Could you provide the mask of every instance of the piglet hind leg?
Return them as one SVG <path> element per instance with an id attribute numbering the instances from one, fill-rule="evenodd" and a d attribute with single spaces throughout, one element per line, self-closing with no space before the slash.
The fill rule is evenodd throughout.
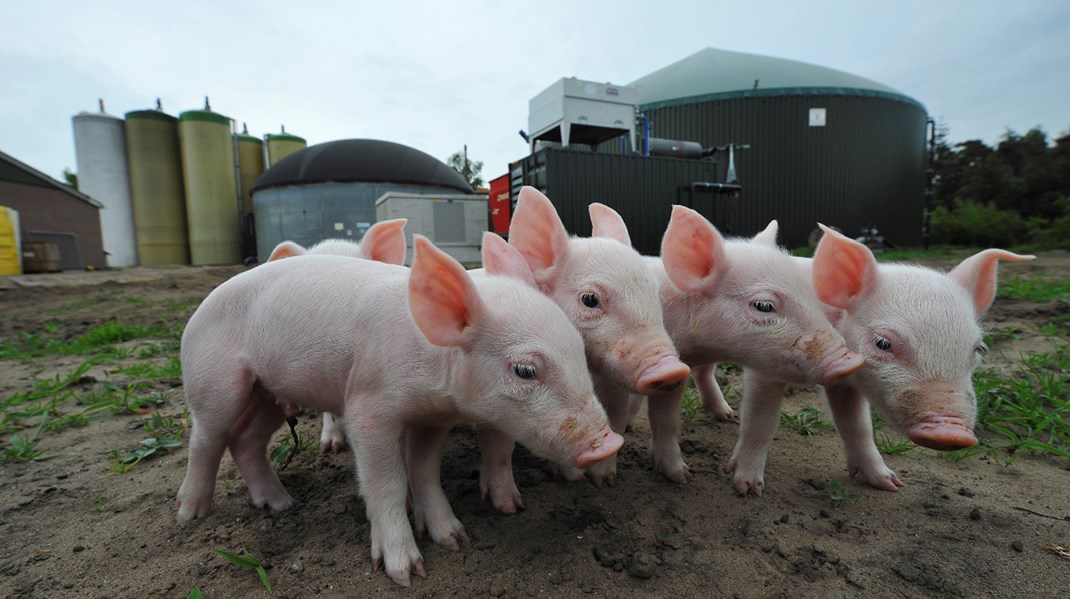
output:
<path id="1" fill-rule="evenodd" d="M 500 513 L 513 514 L 524 508 L 521 494 L 517 488 L 513 474 L 512 457 L 515 446 L 514 440 L 491 425 L 477 425 L 477 437 L 481 453 L 480 484 L 481 494 L 484 499 L 489 495 L 494 506 Z"/>
<path id="2" fill-rule="evenodd" d="M 406 511 L 407 475 L 402 449 L 403 424 L 387 415 L 367 413 L 357 416 L 347 412 L 341 419 L 355 457 L 360 492 L 364 498 L 371 531 L 371 558 L 374 571 L 382 567 L 394 582 L 405 587 L 411 586 L 411 574 L 426 576 L 425 566 L 413 534 Z M 350 399 L 348 405 L 367 405 L 375 402 Z"/>
<path id="3" fill-rule="evenodd" d="M 651 441 L 652 455 L 655 469 L 671 481 L 680 485 L 687 484 L 693 476 L 682 457 L 679 443 L 680 421 L 680 412 L 683 390 L 683 385 L 676 389 L 666 393 L 649 396 L 647 402 L 652 437 Z"/>
<path id="4" fill-rule="evenodd" d="M 323 412 L 322 425 L 320 440 L 320 453 L 326 453 L 339 452 L 345 449 L 346 443 L 343 429 L 334 416 L 327 412 Z"/>
<path id="5" fill-rule="evenodd" d="M 205 517 L 210 511 L 220 462 L 232 431 L 244 429 L 248 425 L 250 414 L 250 394 L 253 383 L 253 376 L 236 370 L 234 376 L 215 378 L 188 376 L 185 382 L 185 392 L 192 422 L 187 472 L 176 498 L 177 518 L 179 522 Z M 187 372 L 195 370 L 195 366 L 184 364 Z"/>
<path id="6" fill-rule="evenodd" d="M 887 467 L 874 442 L 869 406 L 860 391 L 848 385 L 841 384 L 826 386 L 826 394 L 837 429 L 843 441 L 847 460 L 848 473 L 853 477 L 858 474 L 872 487 L 894 492 L 904 485 L 895 472 Z"/>
<path id="7" fill-rule="evenodd" d="M 724 397 L 715 377 L 717 363 L 695 366 L 692 370 L 692 375 L 704 409 L 714 415 L 718 420 L 725 421 L 735 417 L 735 413 Z"/>
<path id="8" fill-rule="evenodd" d="M 470 541 L 463 526 L 456 517 L 443 491 L 440 479 L 442 448 L 449 431 L 447 427 L 413 427 L 406 429 L 408 474 L 416 533 L 420 537 L 427 531 L 434 542 L 445 548 L 455 551 L 460 550 L 460 544 Z"/>
<path id="9" fill-rule="evenodd" d="M 726 466 L 726 471 L 733 474 L 733 486 L 740 495 L 753 494 L 760 497 L 764 490 L 764 471 L 769 448 L 779 425 L 779 415 L 786 384 L 750 369 L 744 369 L 744 381 L 740 420 L 740 433 L 731 458 Z"/>
<path id="10" fill-rule="evenodd" d="M 259 508 L 268 507 L 275 512 L 293 507 L 293 500 L 283 486 L 267 458 L 267 447 L 271 437 L 279 428 L 285 420 L 285 413 L 282 407 L 276 404 L 272 396 L 260 387 L 254 387 L 249 407 L 242 417 L 243 426 L 232 429 L 228 444 L 232 456 L 248 487 L 253 505 Z"/>

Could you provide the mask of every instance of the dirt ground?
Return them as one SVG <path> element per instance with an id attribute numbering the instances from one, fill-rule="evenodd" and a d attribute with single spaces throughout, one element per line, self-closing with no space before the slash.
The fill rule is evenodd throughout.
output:
<path id="1" fill-rule="evenodd" d="M 423 540 L 419 543 L 429 572 L 409 589 L 397 588 L 383 572 L 371 572 L 369 527 L 355 481 L 351 454 L 298 453 L 285 478 L 296 507 L 278 515 L 255 509 L 229 456 L 223 463 L 213 511 L 206 519 L 176 525 L 174 499 L 186 467 L 186 447 L 145 461 L 123 474 L 113 474 L 108 461 L 115 448 L 132 449 L 146 436 L 147 415 L 115 415 L 93 421 L 87 426 L 42 434 L 40 445 L 53 460 L 0 464 L 0 598 L 186 597 L 195 585 L 209 598 L 269 596 L 255 574 L 214 555 L 213 549 L 250 553 L 264 563 L 276 597 L 536 597 L 1070 597 L 1070 559 L 1050 550 L 1052 544 L 1070 546 L 1070 464 L 1065 460 L 1017 455 L 1009 466 L 983 456 L 952 462 L 925 448 L 884 457 L 907 485 L 895 494 L 848 480 L 839 437 L 829 428 L 809 437 L 781 429 L 769 456 L 764 497 L 738 497 L 724 471 L 739 428 L 701 413 L 685 424 L 681 442 L 695 479 L 687 486 L 675 486 L 652 471 L 644 419 L 625 435 L 617 486 L 607 489 L 555 480 L 535 457 L 518 448 L 516 475 L 527 509 L 516 515 L 501 515 L 480 498 L 475 434 L 463 427 L 452 432 L 442 467 L 445 491 L 473 542 L 454 553 Z M 173 268 L 0 278 L 0 338 L 47 330 L 69 339 L 109 319 L 146 325 L 162 321 L 181 326 L 210 289 L 242 268 Z M 1040 335 L 1038 327 L 1067 308 L 1067 303 L 998 299 L 985 322 L 998 335 L 987 362 L 1010 369 L 1023 351 L 1049 351 L 1058 340 Z M 85 357 L 50 356 L 27 363 L 0 360 L 0 399 L 32 388 L 31 378 L 69 374 Z M 1052 252 L 1028 264 L 1003 265 L 1002 274 L 1070 276 L 1070 255 Z M 181 418 L 184 406 L 179 379 L 160 379 L 154 385 L 167 399 L 158 409 L 165 416 Z M 783 407 L 788 413 L 822 402 L 816 388 L 796 388 Z M 84 390 L 107 380 L 122 382 L 113 365 L 94 368 L 80 385 Z M 298 424 L 302 433 L 318 438 L 318 419 L 306 414 Z M 837 482 L 855 497 L 836 503 L 831 497 Z M 738 390 L 739 380 L 733 373 L 726 381 Z"/>

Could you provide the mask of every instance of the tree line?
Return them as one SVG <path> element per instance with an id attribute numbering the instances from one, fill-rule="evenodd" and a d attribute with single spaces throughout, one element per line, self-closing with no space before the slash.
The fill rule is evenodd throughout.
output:
<path id="1" fill-rule="evenodd" d="M 934 156 L 935 180 L 931 230 L 933 243 L 1010 247 L 1027 246 L 1037 249 L 1070 248 L 1070 132 L 1050 142 L 1044 130 L 1036 127 L 1021 135 L 1008 129 L 996 146 L 992 148 L 979 139 L 953 144 L 949 143 L 947 126 L 942 124 L 937 129 Z"/>

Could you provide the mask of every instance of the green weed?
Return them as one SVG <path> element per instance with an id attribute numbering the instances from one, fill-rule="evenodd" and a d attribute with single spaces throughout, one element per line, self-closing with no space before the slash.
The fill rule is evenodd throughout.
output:
<path id="1" fill-rule="evenodd" d="M 263 586 L 271 593 L 272 589 L 265 570 L 262 564 L 254 557 L 245 550 L 243 555 L 239 556 L 222 550 L 213 549 L 213 553 L 242 568 L 255 570 L 255 571 Z"/>
<path id="2" fill-rule="evenodd" d="M 828 488 L 822 494 L 826 496 L 833 502 L 834 507 L 838 507 L 845 501 L 850 501 L 861 500 L 864 496 L 858 493 L 850 491 L 839 481 L 831 480 Z"/>
<path id="3" fill-rule="evenodd" d="M 827 429 L 832 426 L 832 422 L 824 419 L 822 411 L 818 408 L 807 405 L 796 414 L 792 415 L 782 411 L 780 414 L 780 424 L 778 428 L 797 431 L 802 435 L 811 436 L 819 430 Z"/>
<path id="4" fill-rule="evenodd" d="M 182 443 L 180 439 L 149 437 L 141 441 L 139 447 L 127 452 L 117 448 L 112 452 L 110 463 L 113 473 L 122 474 L 133 468 L 142 461 L 155 455 L 164 453 L 169 450 L 181 447 Z"/>
<path id="5" fill-rule="evenodd" d="M 878 450 L 882 453 L 887 455 L 904 453 L 919 447 L 910 441 L 905 439 L 894 441 L 888 435 L 882 431 L 877 431 L 875 440 Z"/>
<path id="6" fill-rule="evenodd" d="M 693 380 L 688 379 L 681 400 L 681 415 L 684 421 L 689 422 L 693 420 L 702 410 L 702 404 L 697 390 L 694 385 Z"/>
<path id="7" fill-rule="evenodd" d="M 281 441 L 270 449 L 269 454 L 269 459 L 273 469 L 277 472 L 282 472 L 288 467 L 294 456 L 303 451 L 316 452 L 319 448 L 319 441 L 309 435 L 303 434 L 295 429 L 295 433 L 289 434 Z M 297 440 L 295 444 L 292 434 L 296 434 Z"/>
<path id="8" fill-rule="evenodd" d="M 42 461 L 55 458 L 59 456 L 52 456 L 44 457 L 47 450 L 43 450 L 38 447 L 40 433 L 43 429 L 46 419 L 37 428 L 29 437 L 22 435 L 14 435 L 9 438 L 9 446 L 3 448 L 2 453 L 0 453 L 0 461 L 7 463 L 34 461 Z"/>

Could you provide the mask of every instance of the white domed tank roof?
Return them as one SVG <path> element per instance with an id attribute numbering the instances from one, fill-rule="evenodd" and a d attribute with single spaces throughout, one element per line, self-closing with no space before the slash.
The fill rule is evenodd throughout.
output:
<path id="1" fill-rule="evenodd" d="M 920 103 L 899 91 L 883 84 L 838 70 L 793 60 L 711 48 L 707 48 L 651 73 L 631 83 L 641 88 L 640 101 L 643 108 L 657 108 L 732 97 L 783 95 L 855 95 L 881 97 L 902 101 L 924 108 Z"/>

